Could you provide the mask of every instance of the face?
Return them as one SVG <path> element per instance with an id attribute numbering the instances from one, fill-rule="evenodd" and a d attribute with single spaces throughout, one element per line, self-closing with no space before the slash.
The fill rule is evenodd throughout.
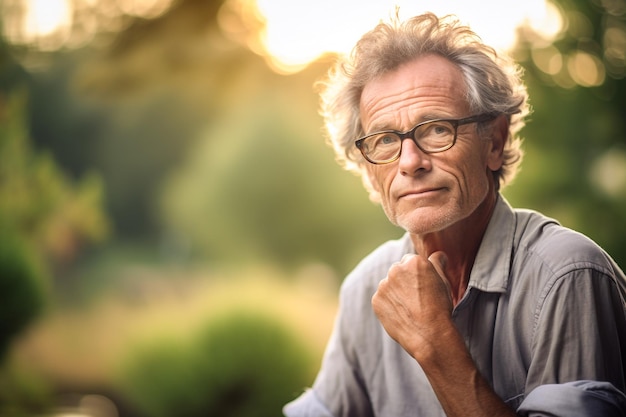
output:
<path id="1" fill-rule="evenodd" d="M 491 172 L 499 169 L 502 163 L 502 140 L 491 140 L 478 137 L 476 124 L 459 125 L 456 144 L 445 152 L 425 155 L 411 140 L 403 140 L 401 156 L 397 161 L 384 165 L 367 164 L 367 171 L 371 184 L 380 197 L 384 212 L 393 223 L 416 235 L 440 231 L 468 217 L 479 208 L 489 193 L 495 190 Z M 435 55 L 427 55 L 418 58 L 368 83 L 363 90 L 360 104 L 361 122 L 366 133 L 389 129 L 400 131 L 408 130 L 420 122 L 436 118 L 460 118 L 471 116 L 465 97 L 466 88 L 460 69 L 446 59 Z"/>

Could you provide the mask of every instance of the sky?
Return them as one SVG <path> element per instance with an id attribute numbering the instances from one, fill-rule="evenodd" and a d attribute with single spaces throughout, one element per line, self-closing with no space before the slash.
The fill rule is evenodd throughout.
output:
<path id="1" fill-rule="evenodd" d="M 549 40 L 560 31 L 562 23 L 557 7 L 543 0 L 439 0 L 435 1 L 411 0 L 369 0 L 256 0 L 259 13 L 266 19 L 265 31 L 261 33 L 261 43 L 276 69 L 288 72 L 296 71 L 326 52 L 348 52 L 361 35 L 375 26 L 379 21 L 393 15 L 397 5 L 401 19 L 427 11 L 439 14 L 456 14 L 463 23 L 468 24 L 488 44 L 499 49 L 508 49 L 514 44 L 516 29 L 523 24 L 528 24 Z"/>

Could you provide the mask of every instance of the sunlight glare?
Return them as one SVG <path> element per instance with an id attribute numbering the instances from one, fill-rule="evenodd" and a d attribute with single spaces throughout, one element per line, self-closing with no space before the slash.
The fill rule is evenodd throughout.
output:
<path id="1" fill-rule="evenodd" d="M 595 56 L 582 51 L 577 51 L 568 59 L 568 69 L 571 76 L 578 85 L 589 87 L 602 85 L 605 80 L 605 75 L 604 66 L 601 60 Z"/>
<path id="2" fill-rule="evenodd" d="M 532 30 L 543 38 L 548 43 L 555 39 L 561 32 L 564 26 L 564 22 L 559 8 L 552 3 L 544 0 L 536 1 L 535 7 L 528 8 L 526 16 L 523 23 L 527 24 Z"/>
<path id="3" fill-rule="evenodd" d="M 27 11 L 24 26 L 24 31 L 27 37 L 46 36 L 51 34 L 57 31 L 71 20 L 71 7 L 67 0 L 30 0 L 27 4 Z"/>
<path id="4" fill-rule="evenodd" d="M 124 14 L 145 19 L 155 18 L 166 12 L 171 6 L 173 0 L 118 0 L 98 3 L 100 0 L 22 0 L 15 9 L 15 22 L 2 28 L 5 36 L 12 42 L 20 44 L 33 44 L 42 50 L 56 50 L 68 45 L 72 46 L 81 45 L 92 37 L 98 29 L 94 21 L 84 20 L 78 23 L 74 21 L 74 10 L 97 9 L 98 13 L 108 17 L 98 24 L 105 25 L 118 21 L 115 17 Z M 0 10 L 11 10 L 10 6 L 3 5 L 0 0 Z M 108 30 L 120 30 L 116 27 L 109 27 Z M 82 30 L 74 30 L 78 26 Z"/>
<path id="5" fill-rule="evenodd" d="M 516 29 L 526 23 L 542 37 L 551 38 L 557 35 L 563 25 L 557 8 L 544 0 L 484 0 L 479 3 L 463 0 L 445 0 L 426 3 L 408 0 L 367 2 L 356 0 L 320 0 L 313 2 L 306 0 L 256 0 L 256 7 L 266 23 L 260 35 L 260 41 L 273 68 L 283 73 L 296 72 L 325 53 L 330 52 L 347 53 L 362 34 L 371 29 L 376 24 L 394 14 L 397 5 L 401 19 L 430 10 L 437 15 L 456 14 L 463 23 L 468 24 L 488 44 L 498 49 L 510 49 L 516 41 Z"/>
<path id="6" fill-rule="evenodd" d="M 563 57 L 557 48 L 551 45 L 544 48 L 534 48 L 531 52 L 532 59 L 535 65 L 542 71 L 547 74 L 554 75 L 558 74 L 561 70 L 563 66 Z"/>
<path id="7" fill-rule="evenodd" d="M 136 16 L 147 19 L 154 18 L 164 13 L 171 5 L 172 0 L 124 0 L 122 1 L 118 1 L 118 7 L 125 13 L 129 15 Z"/>
<path id="8" fill-rule="evenodd" d="M 384 16 L 389 15 L 387 4 L 383 1 L 377 2 L 362 2 L 355 8 L 355 3 L 343 0 L 319 0 L 315 2 L 286 0 L 257 0 L 257 5 L 261 14 L 267 22 L 265 29 L 260 35 L 261 44 L 269 54 L 273 64 L 288 72 L 300 69 L 326 52 L 348 51 L 363 33 L 371 28 Z"/>

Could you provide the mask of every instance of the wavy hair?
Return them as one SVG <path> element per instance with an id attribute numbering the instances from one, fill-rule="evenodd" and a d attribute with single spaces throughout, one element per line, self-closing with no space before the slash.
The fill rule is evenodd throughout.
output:
<path id="1" fill-rule="evenodd" d="M 396 69 L 403 64 L 427 54 L 436 54 L 449 60 L 460 68 L 467 88 L 466 99 L 472 114 L 491 113 L 507 115 L 509 123 L 509 130 L 504 149 L 504 162 L 502 168 L 493 173 L 496 187 L 501 188 L 510 183 L 517 173 L 523 156 L 519 134 L 530 111 L 527 99 L 526 87 L 521 80 L 521 69 L 512 60 L 498 54 L 494 49 L 484 44 L 478 36 L 466 26 L 460 24 L 454 16 L 438 17 L 430 12 L 401 22 L 396 14 L 388 23 L 382 22 L 360 39 L 350 54 L 340 58 L 330 70 L 326 79 L 320 82 L 321 111 L 324 121 L 328 141 L 334 148 L 337 160 L 343 167 L 360 175 L 367 189 L 373 193 L 369 179 L 365 172 L 366 162 L 354 145 L 355 139 L 365 134 L 362 127 L 359 110 L 360 98 L 365 85 L 383 74 Z"/>

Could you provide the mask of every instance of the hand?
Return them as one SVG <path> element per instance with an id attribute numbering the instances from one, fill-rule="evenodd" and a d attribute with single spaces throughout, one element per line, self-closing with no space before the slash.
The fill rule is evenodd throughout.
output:
<path id="1" fill-rule="evenodd" d="M 386 278 L 381 281 L 377 290 L 372 299 L 373 310 L 389 335 L 405 349 L 408 353 L 417 358 L 421 349 L 431 346 L 440 334 L 444 330 L 451 324 L 451 314 L 453 306 L 448 282 L 445 273 L 447 258 L 443 252 L 435 252 L 427 259 L 419 255 L 405 255 L 400 262 L 392 265 Z"/>

